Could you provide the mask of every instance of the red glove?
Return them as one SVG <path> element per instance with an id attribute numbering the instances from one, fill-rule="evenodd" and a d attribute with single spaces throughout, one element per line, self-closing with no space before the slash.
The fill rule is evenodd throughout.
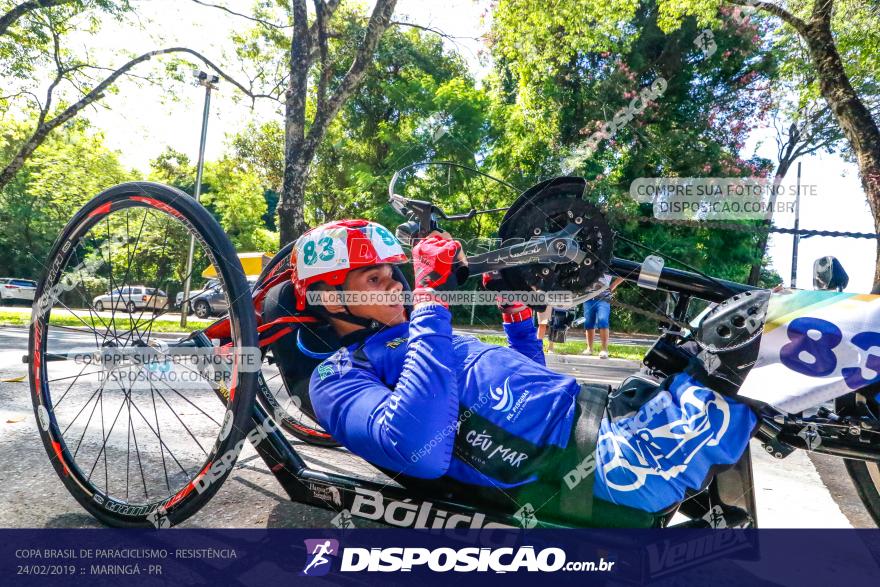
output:
<path id="1" fill-rule="evenodd" d="M 467 268 L 461 264 L 458 255 L 462 246 L 456 241 L 447 239 L 435 234 L 427 237 L 418 242 L 412 251 L 416 288 L 430 288 L 436 291 L 451 290 L 459 286 L 459 280 L 467 279 Z"/>
<path id="2" fill-rule="evenodd" d="M 504 323 L 519 322 L 532 319 L 532 312 L 530 308 L 523 303 L 518 301 L 514 301 L 509 303 L 500 295 L 495 298 L 502 315 L 502 319 Z M 503 291 L 504 285 L 500 273 L 496 271 L 483 273 L 482 282 L 484 289 L 492 291 Z"/>

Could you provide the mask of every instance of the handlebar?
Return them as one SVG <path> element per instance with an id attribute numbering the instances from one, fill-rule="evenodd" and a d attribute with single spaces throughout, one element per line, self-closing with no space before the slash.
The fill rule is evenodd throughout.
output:
<path id="1" fill-rule="evenodd" d="M 696 273 L 688 271 L 664 267 L 661 271 L 657 287 L 663 290 L 676 292 L 714 302 L 720 302 L 734 295 L 747 291 L 754 291 L 762 288 L 716 278 L 710 279 Z M 613 257 L 610 263 L 608 272 L 613 276 L 623 278 L 629 281 L 637 281 L 642 267 L 641 263 L 629 260 Z M 729 291 L 719 291 L 718 284 L 724 286 Z"/>
<path id="2" fill-rule="evenodd" d="M 470 274 L 477 275 L 500 269 L 537 263 L 554 264 L 570 262 L 585 263 L 585 254 L 564 230 L 555 234 L 513 245 L 468 258 Z M 389 185 L 389 199 L 393 208 L 408 220 L 397 228 L 397 236 L 403 242 L 409 244 L 439 228 L 438 220 L 458 221 L 471 219 L 478 214 L 504 211 L 508 208 L 484 210 L 473 209 L 461 214 L 447 214 L 431 202 L 406 198 L 396 193 L 397 183 L 403 172 L 409 169 L 429 165 L 441 165 L 449 167 L 461 167 L 497 182 L 519 193 L 519 189 L 504 181 L 463 165 L 451 162 L 420 162 L 402 168 L 395 173 Z M 757 287 L 710 277 L 695 272 L 663 267 L 656 285 L 658 289 L 674 292 L 714 302 L 720 302 L 739 293 L 761 289 Z M 612 256 L 606 272 L 613 276 L 636 282 L 642 270 L 642 263 Z"/>

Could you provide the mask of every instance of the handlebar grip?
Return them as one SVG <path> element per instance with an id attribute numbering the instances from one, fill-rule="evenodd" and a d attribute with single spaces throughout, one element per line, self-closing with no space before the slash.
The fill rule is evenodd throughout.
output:
<path id="1" fill-rule="evenodd" d="M 452 271 L 459 285 L 463 284 L 470 276 L 470 271 L 467 265 L 460 261 L 455 261 L 457 262 L 453 263 Z"/>

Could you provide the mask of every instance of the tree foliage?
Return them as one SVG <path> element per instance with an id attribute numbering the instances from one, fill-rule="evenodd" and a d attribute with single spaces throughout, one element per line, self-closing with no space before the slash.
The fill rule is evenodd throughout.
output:
<path id="1" fill-rule="evenodd" d="M 117 153 L 109 150 L 104 144 L 103 135 L 90 127 L 87 121 L 79 119 L 64 126 L 46 140 L 28 160 L 13 181 L 0 190 L 0 274 L 36 279 L 43 271 L 51 246 L 74 212 L 91 198 L 108 187 L 126 181 L 137 179 L 136 175 L 122 166 Z M 28 131 L 34 121 L 6 120 L 0 126 L 0 157 L 8 154 Z"/>

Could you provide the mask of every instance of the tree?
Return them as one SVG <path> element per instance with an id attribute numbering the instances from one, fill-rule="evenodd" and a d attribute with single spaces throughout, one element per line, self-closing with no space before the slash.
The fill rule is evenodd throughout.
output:
<path id="1" fill-rule="evenodd" d="M 855 75 L 877 78 L 879 66 L 876 57 L 880 42 L 880 14 L 874 5 L 858 0 L 819 0 L 776 3 L 758 0 L 734 0 L 727 3 L 751 7 L 780 19 L 784 25 L 795 32 L 806 45 L 821 93 L 849 144 L 859 169 L 861 182 L 874 218 L 876 232 L 880 232 L 880 129 L 869 105 L 856 90 L 852 80 Z M 714 22 L 720 5 L 725 0 L 662 0 L 661 6 L 664 13 L 663 26 L 669 30 L 678 26 L 685 15 L 695 15 L 708 24 Z M 880 293 L 880 247 L 876 258 L 873 293 Z"/>
<path id="2" fill-rule="evenodd" d="M 97 56 L 86 54 L 81 55 L 65 44 L 70 32 L 87 30 L 97 34 L 104 14 L 119 20 L 132 10 L 128 0 L 32 0 L 16 3 L 5 0 L 0 3 L 0 73 L 8 84 L 0 101 L 1 109 L 22 112 L 33 123 L 30 132 L 16 135 L 18 142 L 0 160 L 0 189 L 7 185 L 23 167 L 28 159 L 51 133 L 81 113 L 83 109 L 101 100 L 105 94 L 114 90 L 121 77 L 134 75 L 132 70 L 141 64 L 164 55 L 189 55 L 197 59 L 252 98 L 260 95 L 240 84 L 200 53 L 185 47 L 157 49 L 125 60 L 121 65 L 108 66 Z"/>
<path id="3" fill-rule="evenodd" d="M 317 38 L 313 40 L 309 34 L 306 0 L 292 0 L 293 14 L 293 34 L 290 47 L 289 80 L 285 104 L 285 164 L 283 185 L 279 204 L 280 234 L 282 244 L 293 240 L 307 229 L 304 219 L 305 188 L 311 163 L 324 136 L 342 106 L 362 82 L 380 38 L 389 25 L 397 0 L 377 0 L 360 44 L 356 49 L 349 68 L 331 91 L 333 69 L 328 50 L 328 23 L 338 2 L 315 0 Z M 317 46 L 319 54 L 319 67 L 315 111 L 307 129 L 306 114 L 309 74 L 313 64 L 312 46 Z"/>
<path id="4" fill-rule="evenodd" d="M 769 171 L 769 162 L 760 159 L 744 160 L 738 155 L 749 131 L 766 115 L 770 99 L 769 88 L 776 71 L 774 55 L 761 43 L 761 23 L 720 27 L 714 31 L 714 58 L 693 42 L 703 33 L 692 18 L 668 34 L 658 27 L 659 12 L 657 2 L 642 2 L 633 13 L 621 9 L 623 3 L 595 4 L 585 11 L 578 10 L 582 3 L 559 3 L 540 7 L 519 0 L 499 3 L 492 33 L 493 49 L 498 67 L 491 81 L 496 142 L 488 159 L 503 178 L 526 178 L 525 184 L 560 172 L 563 162 L 569 163 L 572 173 L 588 178 L 588 196 L 604 205 L 616 229 L 630 239 L 726 278 L 744 280 L 755 257 L 755 234 L 652 224 L 633 220 L 651 213 L 628 196 L 630 184 L 635 178 L 665 176 L 679 177 L 764 175 Z M 581 145 L 643 90 L 663 79 L 663 94 L 645 101 L 644 109 L 587 154 Z M 606 8 L 619 19 L 613 25 L 590 25 L 606 16 Z M 642 257 L 646 251 L 634 248 L 625 254 Z"/>
<path id="5" fill-rule="evenodd" d="M 277 250 L 278 235 L 268 230 L 264 221 L 267 205 L 259 176 L 227 157 L 206 166 L 205 175 L 209 188 L 202 201 L 217 215 L 222 227 L 239 251 L 258 251 L 273 252 Z"/>
<path id="6" fill-rule="evenodd" d="M 387 223 L 399 222 L 399 217 L 387 206 L 388 181 L 395 170 L 418 161 L 429 159 L 450 160 L 472 166 L 477 164 L 479 154 L 487 149 L 488 121 L 488 95 L 477 88 L 461 58 L 444 50 L 441 38 L 432 31 L 423 31 L 418 27 L 394 27 L 386 32 L 366 72 L 361 86 L 342 107 L 328 129 L 311 165 L 304 204 L 304 220 L 308 224 L 349 216 L 369 217 Z M 267 192 L 280 190 L 284 166 L 284 130 L 281 122 L 272 121 L 262 124 L 253 124 L 231 138 L 229 156 L 259 175 Z M 467 206 L 470 197 L 477 207 L 485 194 L 479 190 L 461 190 L 461 175 L 453 174 L 452 185 L 446 185 L 442 194 L 429 194 L 446 205 Z M 356 21 L 349 20 L 349 29 L 338 31 L 334 42 L 344 42 L 349 37 L 355 39 L 361 30 Z M 334 77 L 342 77 L 347 67 L 347 62 L 337 63 Z M 314 112 L 315 95 L 307 103 L 308 112 Z"/>
<path id="7" fill-rule="evenodd" d="M 789 35 L 790 40 L 778 44 L 786 49 L 777 48 L 776 53 L 781 62 L 774 85 L 776 89 L 772 113 L 772 123 L 775 133 L 777 155 L 773 181 L 775 186 L 779 186 L 794 163 L 801 157 L 820 151 L 835 152 L 846 139 L 819 91 L 817 80 L 809 62 L 809 58 L 796 35 Z M 760 282 L 772 219 L 771 215 L 761 229 L 757 245 L 758 256 L 751 268 L 748 279 L 749 284 L 756 285 Z M 723 6 L 720 11 L 740 23 L 749 18 L 741 14 L 738 7 L 726 10 Z M 861 83 L 860 94 L 877 97 L 877 87 L 871 88 L 871 83 Z M 773 195 L 770 201 L 776 201 Z"/>
<path id="8" fill-rule="evenodd" d="M 103 143 L 103 136 L 91 129 L 87 121 L 80 119 L 64 124 L 42 144 L 25 163 L 15 178 L 0 191 L 0 274 L 35 278 L 44 271 L 44 264 L 52 244 L 70 218 L 71 213 L 107 186 L 139 178 L 120 164 L 118 154 L 107 149 Z M 0 128 L 0 156 L 6 157 L 30 130 L 34 121 L 5 121 Z"/>

